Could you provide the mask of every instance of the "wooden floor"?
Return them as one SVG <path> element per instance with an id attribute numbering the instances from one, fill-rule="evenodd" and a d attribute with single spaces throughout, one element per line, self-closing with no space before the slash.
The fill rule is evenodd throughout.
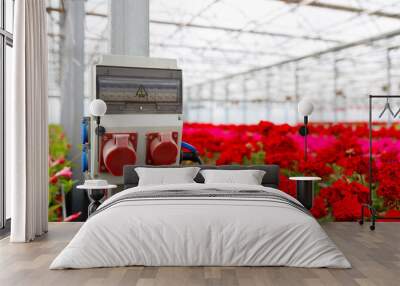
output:
<path id="1" fill-rule="evenodd" d="M 225 285 L 229 286 L 240 285 L 252 286 L 273 285 L 400 285 L 400 223 L 378 223 L 376 232 L 371 232 L 366 225 L 360 226 L 356 223 L 327 223 L 322 225 L 350 261 L 354 267 L 348 270 L 330 269 L 311 269 L 280 267 L 134 267 L 91 269 L 85 270 L 48 270 L 48 266 L 81 226 L 81 223 L 51 223 L 49 232 L 46 236 L 28 244 L 10 244 L 7 237 L 0 241 L 0 286 L 35 285 L 69 286 L 92 285 L 138 285 L 142 286 L 165 285 L 169 286 L 190 285 Z"/>

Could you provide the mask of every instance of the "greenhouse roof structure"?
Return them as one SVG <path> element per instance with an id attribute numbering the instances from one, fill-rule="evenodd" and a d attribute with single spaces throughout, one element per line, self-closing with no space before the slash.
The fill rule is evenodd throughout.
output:
<path id="1" fill-rule="evenodd" d="M 331 102 L 341 97 L 352 97 L 353 108 L 357 109 L 357 98 L 372 92 L 395 92 L 400 89 L 400 35 L 400 0 L 254 0 L 250 1 L 232 0 L 204 0 L 200 1 L 174 0 L 150 0 L 150 56 L 177 59 L 184 76 L 185 96 L 191 101 L 233 102 L 242 101 L 260 102 L 265 100 L 281 102 L 295 101 L 304 94 Z M 87 0 L 85 4 L 85 64 L 88 69 L 95 56 L 109 52 L 110 22 L 109 16 L 110 0 Z M 59 26 L 63 7 L 63 0 L 48 0 L 48 10 L 49 18 L 50 70 L 54 72 L 50 81 L 50 95 L 57 95 L 60 70 L 60 49 L 63 32 Z"/>
<path id="2" fill-rule="evenodd" d="M 366 0 L 362 1 L 356 0 L 252 0 L 251 2 L 238 0 L 215 0 L 197 1 L 175 0 L 151 0 L 150 5 L 150 56 L 178 58 L 179 64 L 185 72 L 185 81 L 187 85 L 222 77 L 226 75 L 276 63 L 326 49 L 389 32 L 400 27 L 400 2 L 395 0 Z M 86 48 L 88 56 L 107 51 L 108 0 L 88 0 L 86 4 Z M 63 2 L 59 0 L 49 0 L 49 8 L 60 8 Z M 55 37 L 57 25 L 50 25 L 49 35 Z M 51 19 L 58 17 L 54 15 Z"/>

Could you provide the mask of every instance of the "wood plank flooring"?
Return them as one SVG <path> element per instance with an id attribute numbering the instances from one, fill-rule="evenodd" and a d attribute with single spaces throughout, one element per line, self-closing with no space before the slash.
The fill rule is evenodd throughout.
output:
<path id="1" fill-rule="evenodd" d="M 329 223 L 323 224 L 324 228 L 354 266 L 350 270 L 333 269 L 312 269 L 281 267 L 133 267 L 78 270 L 48 270 L 48 266 L 54 258 L 70 240 L 80 227 L 81 223 L 51 223 L 48 234 L 32 243 L 26 244 L 10 244 L 7 237 L 0 241 L 0 286 L 34 285 L 71 286 L 86 285 L 97 285 L 175 286 L 186 285 L 212 286 L 217 285 L 238 286 L 289 285 L 359 285 L 363 286 L 378 285 L 400 285 L 400 223 L 378 223 L 375 233 L 368 230 L 368 225 L 360 226 L 356 223 Z"/>

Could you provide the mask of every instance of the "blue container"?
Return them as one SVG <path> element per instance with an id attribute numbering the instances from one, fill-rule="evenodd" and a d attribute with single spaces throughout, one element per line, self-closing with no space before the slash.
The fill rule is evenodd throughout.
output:
<path id="1" fill-rule="evenodd" d="M 81 136 L 82 144 L 87 144 L 89 140 L 89 136 L 88 132 L 89 128 L 89 118 L 86 117 L 82 119 L 81 126 Z"/>
<path id="2" fill-rule="evenodd" d="M 81 162 L 82 172 L 84 172 L 88 171 L 88 148 L 85 146 L 84 145 L 82 151 Z"/>

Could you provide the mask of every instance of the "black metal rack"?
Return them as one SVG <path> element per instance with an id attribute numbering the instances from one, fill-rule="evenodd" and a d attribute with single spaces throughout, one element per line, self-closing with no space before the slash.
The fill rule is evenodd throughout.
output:
<path id="1" fill-rule="evenodd" d="M 364 211 L 367 207 L 371 212 L 371 222 L 370 229 L 375 231 L 375 224 L 377 217 L 378 219 L 376 210 L 373 205 L 372 193 L 373 175 L 373 171 L 372 140 L 372 124 L 373 126 L 372 117 L 372 100 L 376 98 L 376 99 L 383 98 L 387 99 L 394 98 L 400 98 L 400 95 L 369 95 L 369 198 L 368 203 L 362 204 L 361 211 L 361 218 L 359 222 L 361 226 L 364 222 Z M 396 117 L 400 110 L 394 114 L 396 114 Z M 385 104 L 385 108 L 381 115 L 382 115 L 386 108 Z M 378 218 L 381 219 L 386 219 L 384 218 Z"/>

